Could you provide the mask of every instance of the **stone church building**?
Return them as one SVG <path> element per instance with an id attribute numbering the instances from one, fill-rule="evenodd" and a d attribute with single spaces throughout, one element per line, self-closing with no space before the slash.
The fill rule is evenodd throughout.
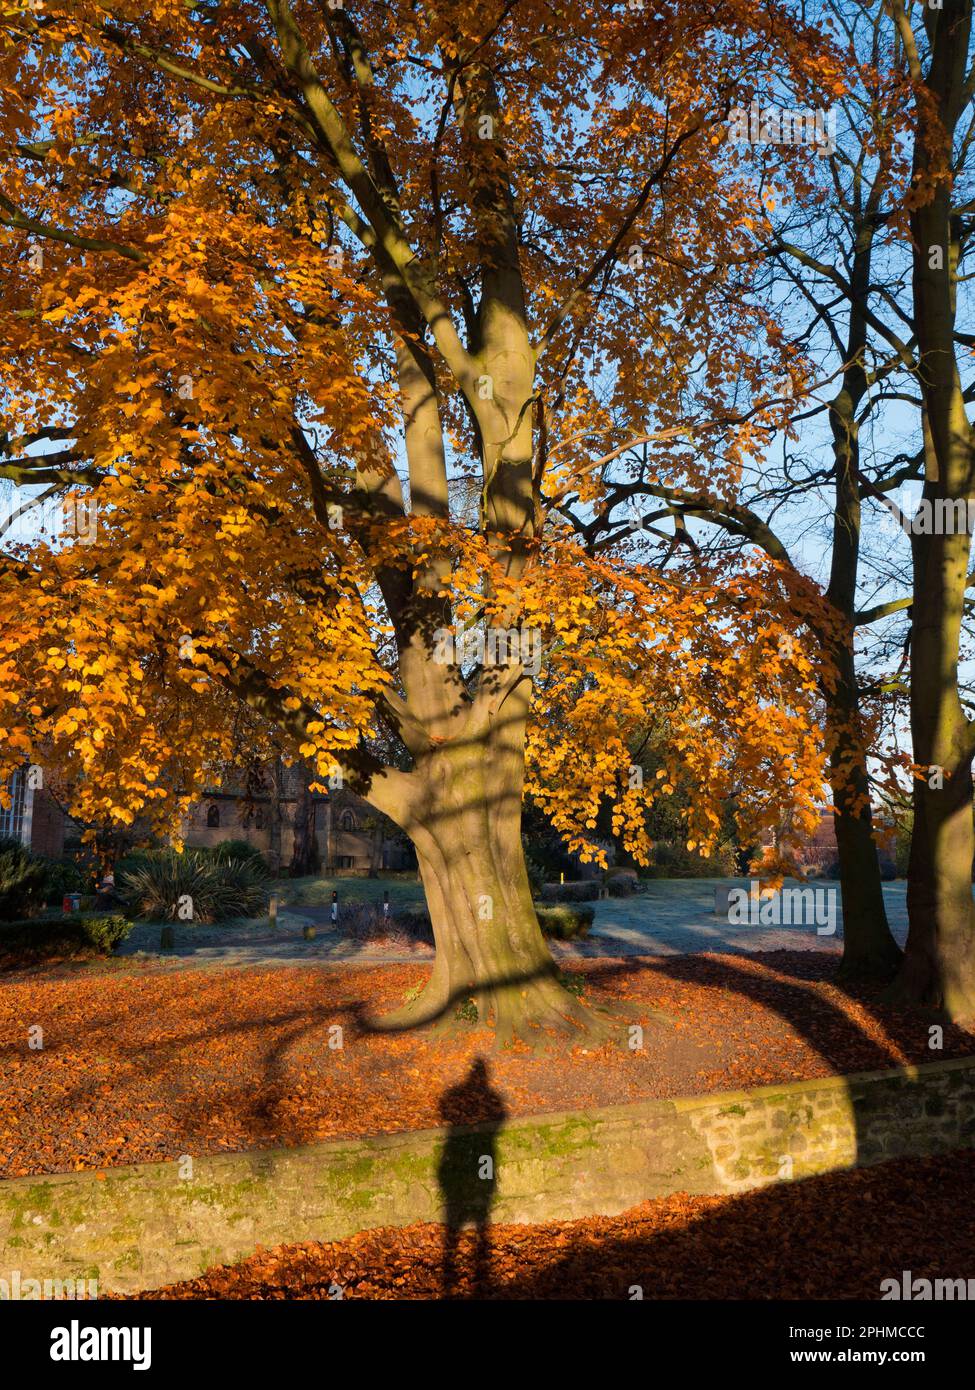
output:
<path id="1" fill-rule="evenodd" d="M 280 820 L 280 864 L 286 869 L 293 857 L 295 816 L 304 787 L 301 767 L 281 768 L 277 790 L 270 776 L 227 778 L 221 787 L 212 789 L 190 806 L 181 831 L 187 848 L 214 846 L 225 840 L 244 840 L 270 859 L 274 856 L 274 816 Z M 408 842 L 389 820 L 363 799 L 346 789 L 306 793 L 311 835 L 317 843 L 322 872 L 377 873 L 415 868 L 415 857 Z"/>

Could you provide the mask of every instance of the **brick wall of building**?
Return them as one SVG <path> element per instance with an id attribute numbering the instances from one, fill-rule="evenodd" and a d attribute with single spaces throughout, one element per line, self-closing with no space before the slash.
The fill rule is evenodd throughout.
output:
<path id="1" fill-rule="evenodd" d="M 31 823 L 30 848 L 34 853 L 55 858 L 60 858 L 64 850 L 65 826 L 65 818 L 57 803 L 48 791 L 39 788 L 34 790 Z"/>

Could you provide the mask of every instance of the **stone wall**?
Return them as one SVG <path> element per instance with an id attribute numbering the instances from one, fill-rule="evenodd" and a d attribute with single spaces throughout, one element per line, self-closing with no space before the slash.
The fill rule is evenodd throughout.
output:
<path id="1" fill-rule="evenodd" d="M 181 1176 L 178 1162 L 0 1182 L 0 1278 L 98 1278 L 102 1291 L 153 1288 L 250 1255 L 256 1247 L 309 1239 L 332 1240 L 374 1226 L 442 1219 L 444 1191 L 474 1191 L 478 1180 L 473 1172 L 482 1154 L 494 1154 L 496 1183 L 491 1220 L 524 1222 L 618 1213 L 647 1198 L 682 1191 L 693 1193 L 734 1192 L 897 1156 L 939 1153 L 975 1145 L 975 1058 L 931 1063 L 916 1068 L 802 1082 L 753 1090 L 511 1120 L 498 1132 L 479 1126 L 193 1159 L 191 1176 Z"/>

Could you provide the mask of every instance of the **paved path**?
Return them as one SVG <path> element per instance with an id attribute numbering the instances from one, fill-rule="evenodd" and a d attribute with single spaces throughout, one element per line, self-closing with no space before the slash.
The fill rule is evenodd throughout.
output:
<path id="1" fill-rule="evenodd" d="M 731 890 L 749 887 L 743 879 L 650 880 L 638 896 L 596 902 L 594 927 L 585 941 L 551 944 L 558 959 L 588 958 L 597 956 L 670 955 L 715 951 L 748 952 L 781 948 L 837 950 L 843 938 L 838 883 L 823 880 L 803 885 L 787 882 L 784 887 L 806 889 L 805 916 L 812 919 L 801 925 L 763 925 L 758 919 L 760 904 L 744 905 L 752 924 L 738 926 L 715 913 L 716 892 L 724 897 Z M 418 945 L 411 953 L 351 943 L 331 925 L 329 907 L 296 905 L 281 912 L 276 930 L 264 922 L 207 926 L 175 925 L 175 950 L 159 952 L 160 927 L 138 924 L 116 954 L 174 957 L 188 964 L 282 965 L 300 963 L 371 963 L 421 961 L 432 959 L 432 948 Z M 883 885 L 888 915 L 894 935 L 903 944 L 907 925 L 904 882 Z M 308 921 L 316 924 L 316 940 L 306 941 L 301 932 Z M 810 887 L 819 895 L 814 901 L 807 897 Z M 827 930 L 817 931 L 817 922 Z"/>
<path id="2" fill-rule="evenodd" d="M 786 879 L 782 895 L 767 906 L 736 899 L 749 923 L 741 926 L 715 913 L 716 895 L 726 902 L 730 890 L 748 890 L 750 881 L 742 879 L 650 880 L 638 896 L 598 902 L 593 930 L 583 944 L 582 954 L 682 954 L 710 951 L 755 951 L 775 949 L 840 949 L 843 925 L 838 882 L 825 880 L 803 883 Z M 906 884 L 902 880 L 883 885 L 887 915 L 895 938 L 903 945 L 907 933 Z M 787 905 L 801 924 L 762 925 L 761 916 L 785 918 Z M 805 896 L 801 912 L 793 891 L 802 890 Z"/>
<path id="3" fill-rule="evenodd" d="M 254 923 L 236 922 L 207 926 L 174 924 L 175 947 L 169 950 L 160 951 L 160 929 L 159 925 L 137 924 L 115 955 L 122 956 L 155 956 L 184 959 L 189 963 L 204 965 L 210 963 L 271 966 L 333 961 L 363 963 L 433 959 L 433 949 L 418 945 L 414 953 L 392 953 L 371 945 L 359 945 L 348 940 L 339 929 L 332 928 L 327 909 L 308 907 L 279 912 L 277 927 L 272 929 L 266 919 Z M 304 940 L 303 929 L 309 921 L 316 925 L 316 938 L 311 941 Z"/>

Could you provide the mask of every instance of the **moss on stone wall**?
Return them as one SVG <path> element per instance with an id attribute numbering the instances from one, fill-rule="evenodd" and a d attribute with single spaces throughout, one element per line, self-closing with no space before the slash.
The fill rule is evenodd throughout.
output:
<path id="1" fill-rule="evenodd" d="M 617 1213 L 642 1200 L 675 1191 L 732 1192 L 903 1154 L 936 1153 L 970 1145 L 975 1137 L 975 1059 L 958 1059 L 899 1071 L 811 1081 L 707 1097 L 692 1097 L 514 1120 L 486 1139 L 494 1153 L 496 1180 L 490 1218 L 499 1221 L 535 1221 Z M 370 1226 L 440 1219 L 440 1170 L 468 1196 L 477 1193 L 476 1175 L 454 1172 L 469 1147 L 454 1138 L 444 1166 L 445 1130 L 194 1159 L 193 1179 L 181 1179 L 175 1162 L 0 1183 L 0 1269 L 20 1269 L 22 1278 L 98 1278 L 102 1289 L 123 1291 L 159 1286 L 285 1241 L 338 1239 Z M 475 1159 L 481 1127 L 464 1129 Z"/>

